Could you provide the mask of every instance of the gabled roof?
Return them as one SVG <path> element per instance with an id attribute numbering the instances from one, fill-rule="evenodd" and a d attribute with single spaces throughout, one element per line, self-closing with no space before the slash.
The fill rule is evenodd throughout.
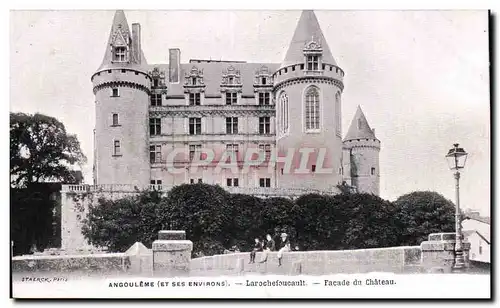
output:
<path id="1" fill-rule="evenodd" d="M 281 67 L 304 62 L 304 54 L 303 52 L 305 45 L 313 41 L 317 42 L 321 45 L 323 52 L 322 62 L 330 64 L 337 65 L 335 61 L 325 38 L 322 32 L 318 21 L 313 11 L 311 10 L 306 10 L 302 12 L 285 57 Z"/>
<path id="2" fill-rule="evenodd" d="M 126 39 L 132 36 L 125 14 L 123 10 L 117 10 L 114 16 L 105 52 L 102 63 L 98 69 L 98 71 L 104 70 L 110 68 L 122 68 L 120 67 L 128 68 L 133 67 L 145 69 L 147 62 L 144 56 L 142 49 L 140 51 L 140 64 L 136 63 L 139 62 L 131 56 L 130 63 L 112 63 L 113 56 L 111 47 L 115 39 L 115 35 L 117 35 L 116 39 L 121 40 L 123 35 L 128 36 L 122 38 Z"/>
<path id="3" fill-rule="evenodd" d="M 360 139 L 376 139 L 374 131 L 370 127 L 362 110 L 360 106 L 358 106 L 356 113 L 352 121 L 348 131 L 343 141 L 351 140 Z"/>

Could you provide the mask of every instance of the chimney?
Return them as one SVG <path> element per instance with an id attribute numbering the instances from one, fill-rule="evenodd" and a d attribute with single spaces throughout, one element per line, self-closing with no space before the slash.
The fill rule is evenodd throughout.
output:
<path id="1" fill-rule="evenodd" d="M 141 27 L 139 23 L 133 23 L 132 26 L 132 53 L 135 63 L 140 64 L 141 64 Z"/>
<path id="2" fill-rule="evenodd" d="M 177 83 L 179 82 L 180 70 L 180 49 L 176 48 L 172 49 L 169 49 L 169 82 L 172 83 Z"/>

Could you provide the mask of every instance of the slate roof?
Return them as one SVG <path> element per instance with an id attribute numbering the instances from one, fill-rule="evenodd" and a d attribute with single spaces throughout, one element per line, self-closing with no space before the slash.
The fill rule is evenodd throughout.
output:
<path id="1" fill-rule="evenodd" d="M 313 11 L 309 10 L 304 10 L 301 15 L 296 28 L 285 57 L 281 66 L 285 66 L 304 62 L 304 52 L 303 52 L 305 45 L 313 40 L 321 45 L 323 52 L 322 61 L 328 64 L 337 65 L 333 57 L 327 42 L 323 34 L 318 21 Z"/>
<path id="2" fill-rule="evenodd" d="M 356 113 L 352 121 L 345 138 L 344 137 L 344 141 L 350 140 L 361 139 L 376 139 L 375 134 L 371 128 L 360 106 L 358 106 Z"/>
<path id="3" fill-rule="evenodd" d="M 164 71 L 166 76 L 166 84 L 168 91 L 168 95 L 183 95 L 184 91 L 184 86 L 185 74 L 190 72 L 194 66 L 203 71 L 203 79 L 206 86 L 205 91 L 205 95 L 220 95 L 220 88 L 223 72 L 231 66 L 240 71 L 242 86 L 242 95 L 254 95 L 254 80 L 256 71 L 261 69 L 265 65 L 271 74 L 275 72 L 279 67 L 279 63 L 254 63 L 228 62 L 212 61 L 214 62 L 190 63 L 181 63 L 180 68 L 180 83 L 169 83 L 168 80 L 169 64 L 150 64 L 148 70 L 151 71 L 154 67 L 158 67 L 160 71 Z"/>

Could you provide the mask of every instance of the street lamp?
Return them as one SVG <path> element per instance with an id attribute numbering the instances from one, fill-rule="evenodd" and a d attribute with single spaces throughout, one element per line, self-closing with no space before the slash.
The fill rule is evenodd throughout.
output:
<path id="1" fill-rule="evenodd" d="M 460 169 L 464 168 L 468 153 L 464 149 L 459 147 L 459 144 L 454 144 L 453 148 L 449 150 L 446 156 L 450 169 L 454 171 L 454 177 L 456 181 L 456 210 L 455 214 L 456 232 L 455 255 L 455 262 L 453 270 L 457 272 L 462 272 L 465 268 L 465 262 L 462 244 L 462 236 L 461 219 L 460 208 L 459 189 Z"/>

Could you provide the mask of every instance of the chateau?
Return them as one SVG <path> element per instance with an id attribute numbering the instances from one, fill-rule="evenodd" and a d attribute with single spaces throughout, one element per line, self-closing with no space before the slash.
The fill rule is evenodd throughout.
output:
<path id="1" fill-rule="evenodd" d="M 150 185 L 162 189 L 180 184 L 201 182 L 220 185 L 234 191 L 249 189 L 289 190 L 298 189 L 334 192 L 341 183 L 362 192 L 379 194 L 379 158 L 380 144 L 359 106 L 345 137 L 341 128 L 344 72 L 334 58 L 313 11 L 303 11 L 301 15 L 284 59 L 281 63 L 248 63 L 244 61 L 221 61 L 194 59 L 182 63 L 181 50 L 173 48 L 168 50 L 169 64 L 148 64 L 141 48 L 141 27 L 138 23 L 131 24 L 131 32 L 123 11 L 117 11 L 114 17 L 102 64 L 91 78 L 95 95 L 96 123 L 94 134 L 94 186 L 125 185 L 144 188 Z M 220 163 L 229 161 L 226 168 L 221 168 Z"/>

